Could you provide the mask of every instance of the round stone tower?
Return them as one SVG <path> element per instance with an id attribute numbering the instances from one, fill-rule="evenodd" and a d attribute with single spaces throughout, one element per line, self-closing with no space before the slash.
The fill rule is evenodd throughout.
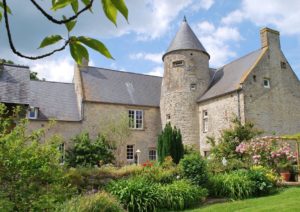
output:
<path id="1" fill-rule="evenodd" d="M 175 126 L 181 130 L 183 142 L 184 144 L 193 145 L 199 148 L 199 114 L 197 100 L 208 88 L 210 79 L 209 68 L 209 55 L 192 30 L 184 17 L 184 19 L 176 35 L 165 54 L 163 56 L 164 68 L 164 72 L 161 90 L 160 108 L 162 123 L 163 128 L 167 122 L 170 122 L 172 126 Z"/>

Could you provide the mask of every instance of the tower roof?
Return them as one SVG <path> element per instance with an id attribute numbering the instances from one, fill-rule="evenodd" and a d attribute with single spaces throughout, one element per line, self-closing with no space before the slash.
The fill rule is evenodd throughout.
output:
<path id="1" fill-rule="evenodd" d="M 165 55 L 173 51 L 180 50 L 197 50 L 202 52 L 208 55 L 209 57 L 209 55 L 206 50 L 201 43 L 187 22 L 185 16 L 177 33 L 171 43 L 165 54 L 163 55 L 163 59 Z"/>

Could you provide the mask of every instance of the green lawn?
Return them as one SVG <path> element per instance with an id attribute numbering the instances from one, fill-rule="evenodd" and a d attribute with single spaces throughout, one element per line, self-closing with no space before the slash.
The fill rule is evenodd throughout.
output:
<path id="1" fill-rule="evenodd" d="M 271 211 L 273 212 L 278 211 L 282 212 L 283 211 L 300 211 L 300 187 L 295 187 L 291 188 L 288 188 L 276 194 L 271 196 L 251 199 L 240 201 L 236 201 L 232 202 L 215 204 L 201 207 L 196 209 L 188 210 L 185 212 L 195 212 L 202 211 L 200 212 L 211 211 L 213 212 L 218 211 L 226 212 L 239 211 L 247 212 L 251 211 L 255 212 L 262 211 Z"/>

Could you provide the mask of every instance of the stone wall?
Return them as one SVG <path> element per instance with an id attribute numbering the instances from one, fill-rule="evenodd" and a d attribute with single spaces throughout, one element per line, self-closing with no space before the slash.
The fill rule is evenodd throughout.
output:
<path id="1" fill-rule="evenodd" d="M 121 149 L 119 161 L 120 161 L 124 164 L 133 162 L 126 160 L 126 146 L 132 144 L 135 150 L 140 149 L 141 153 L 140 162 L 144 162 L 149 160 L 149 149 L 156 149 L 157 136 L 161 132 L 160 115 L 159 108 L 152 107 L 138 106 L 120 105 L 84 102 L 83 107 L 83 120 L 80 122 L 74 122 L 56 121 L 55 125 L 47 130 L 46 131 L 46 137 L 50 137 L 51 135 L 58 134 L 62 136 L 65 140 L 66 148 L 72 146 L 71 138 L 83 131 L 89 132 L 91 138 L 95 138 L 101 131 L 107 127 L 107 123 L 113 121 L 117 121 L 119 117 L 123 115 L 128 116 L 128 110 L 131 109 L 144 110 L 144 128 L 141 130 L 131 130 L 131 135 L 123 145 L 118 147 Z M 32 130 L 47 126 L 49 122 L 45 121 L 31 120 L 29 126 L 29 130 Z"/>
<path id="2" fill-rule="evenodd" d="M 163 127 L 168 122 L 180 129 L 182 134 L 183 143 L 193 145 L 199 146 L 199 122 L 197 114 L 197 99 L 207 88 L 210 79 L 208 65 L 208 56 L 202 52 L 189 50 L 182 50 L 169 53 L 164 58 L 164 74 L 161 91 L 161 100 L 160 104 L 162 125 Z M 184 60 L 184 66 L 173 67 L 173 61 Z M 191 84 L 195 85 L 195 89 L 191 89 Z"/>
<path id="3" fill-rule="evenodd" d="M 245 110 L 246 120 L 254 123 L 256 127 L 264 130 L 266 135 L 270 135 L 274 134 L 278 135 L 295 133 L 300 132 L 300 83 L 287 61 L 282 52 L 278 47 L 279 45 L 272 45 L 262 59 L 248 77 L 243 86 L 243 89 L 245 93 Z M 268 79 L 270 82 L 270 88 L 264 88 L 264 79 Z M 282 67 L 282 62 L 285 62 L 286 68 Z"/>
<path id="4" fill-rule="evenodd" d="M 161 130 L 160 114 L 159 109 L 154 107 L 136 106 L 126 105 L 108 104 L 92 103 L 88 102 L 84 104 L 84 116 L 83 125 L 82 129 L 90 132 L 92 137 L 94 137 L 106 127 L 106 123 L 112 120 L 115 120 L 124 115 L 128 115 L 128 110 L 133 109 L 139 110 L 143 110 L 144 114 L 144 122 L 142 130 L 136 129 L 138 130 L 131 129 L 131 135 L 125 143 L 121 147 L 121 154 L 119 160 L 125 164 L 133 161 L 126 161 L 126 145 L 134 145 L 134 153 L 138 148 L 141 152 L 140 162 L 144 162 L 149 160 L 149 149 L 156 148 L 157 137 Z"/>
<path id="5" fill-rule="evenodd" d="M 243 123 L 244 119 L 244 100 L 242 91 L 237 91 L 230 94 L 226 95 L 199 103 L 198 111 L 199 115 L 200 147 L 200 151 L 203 156 L 205 151 L 210 151 L 210 146 L 207 142 L 207 137 L 214 137 L 217 141 L 220 136 L 222 130 L 230 127 L 233 119 L 240 116 Z M 207 111 L 208 115 L 208 131 L 204 133 L 203 122 L 203 111 Z"/>

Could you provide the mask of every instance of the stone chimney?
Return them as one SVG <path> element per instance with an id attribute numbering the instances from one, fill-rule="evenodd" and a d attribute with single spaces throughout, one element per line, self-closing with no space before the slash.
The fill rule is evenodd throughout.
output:
<path id="1" fill-rule="evenodd" d="M 85 58 L 83 58 L 82 61 L 82 65 L 80 66 L 85 66 L 85 67 L 89 65 L 89 60 L 88 60 Z"/>
<path id="2" fill-rule="evenodd" d="M 268 47 L 273 49 L 275 48 L 280 49 L 280 35 L 279 31 L 278 31 L 265 27 L 260 30 L 261 46 L 263 48 Z"/>

